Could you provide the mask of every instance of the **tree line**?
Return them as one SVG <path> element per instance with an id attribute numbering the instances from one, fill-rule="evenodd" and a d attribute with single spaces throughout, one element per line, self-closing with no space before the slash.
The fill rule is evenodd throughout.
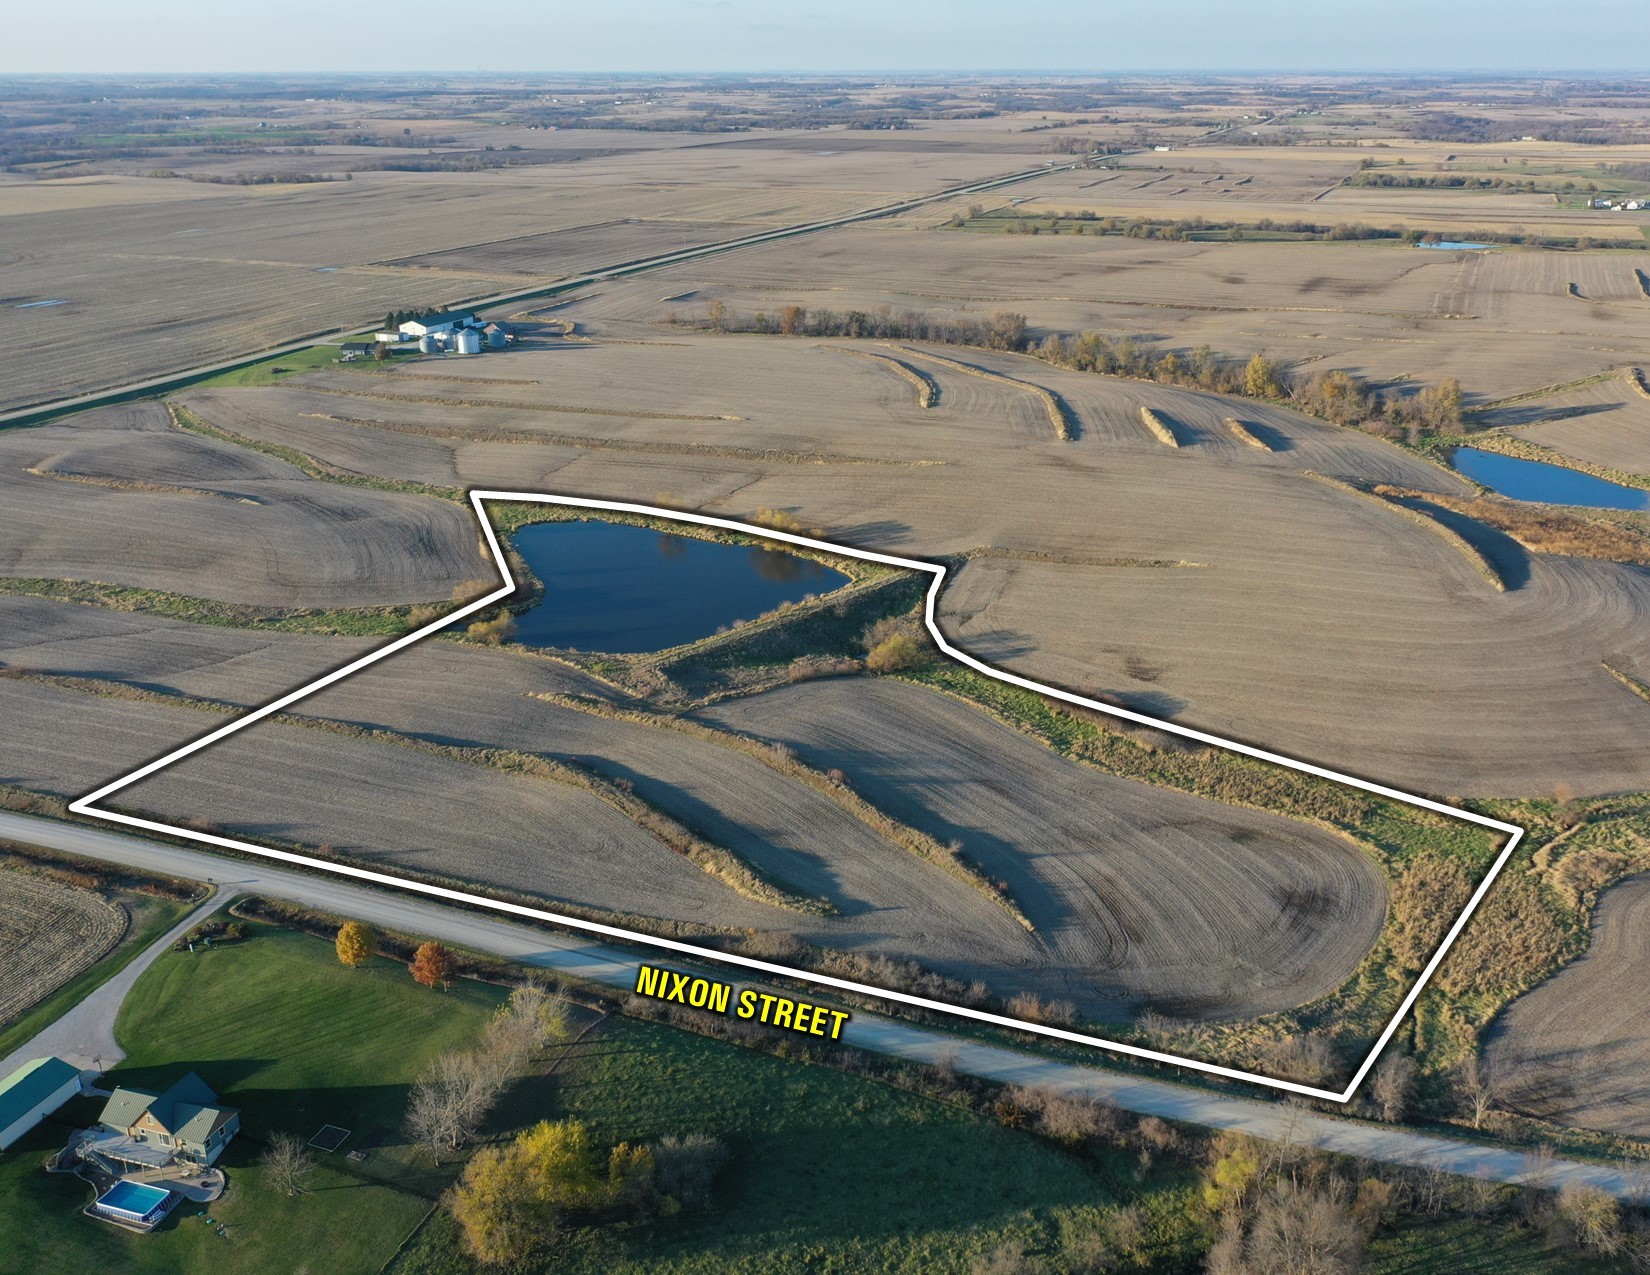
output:
<path id="1" fill-rule="evenodd" d="M 714 331 L 806 336 L 910 340 L 1028 354 L 1055 365 L 1082 372 L 1129 377 L 1234 396 L 1285 402 L 1340 426 L 1362 426 L 1384 437 L 1416 437 L 1422 432 L 1453 434 L 1465 432 L 1462 389 L 1454 377 L 1412 392 L 1397 388 L 1381 390 L 1354 373 L 1334 368 L 1301 375 L 1259 352 L 1246 360 L 1200 346 L 1188 352 L 1156 349 L 1135 336 L 1111 338 L 1091 330 L 1075 334 L 1051 334 L 1034 343 L 1026 315 L 1002 310 L 988 317 L 928 315 L 914 310 L 838 310 L 787 305 L 772 317 L 765 312 L 738 315 L 719 300 L 712 301 L 699 324 Z"/>

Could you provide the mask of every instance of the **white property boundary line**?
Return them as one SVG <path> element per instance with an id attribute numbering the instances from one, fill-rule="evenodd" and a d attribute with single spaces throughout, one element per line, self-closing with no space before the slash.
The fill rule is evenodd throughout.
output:
<path id="1" fill-rule="evenodd" d="M 70 803 L 69 810 L 79 814 L 491 910 L 952 1015 L 1305 1096 L 1345 1103 L 1353 1096 L 1524 836 L 1521 827 L 1132 711 L 1088 699 L 991 667 L 949 644 L 936 622 L 936 604 L 948 571 L 943 565 L 892 556 L 730 520 L 632 503 L 538 493 L 474 490 L 469 497 L 503 583 L 492 592 L 244 715 L 198 739 Z M 512 501 L 639 515 L 721 529 L 931 575 L 924 616 L 927 629 L 941 651 L 957 662 L 987 677 L 1074 705 L 1343 784 L 1414 807 L 1453 817 L 1507 834 L 1509 839 L 1344 1090 L 1329 1090 L 913 995 L 411 880 L 372 870 L 255 845 L 96 807 L 96 803 L 384 659 L 515 592 L 516 585 L 484 506 L 486 501 Z"/>

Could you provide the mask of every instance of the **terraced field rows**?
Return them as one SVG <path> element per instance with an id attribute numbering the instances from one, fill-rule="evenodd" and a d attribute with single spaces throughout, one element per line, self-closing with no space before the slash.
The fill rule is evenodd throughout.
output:
<path id="1" fill-rule="evenodd" d="M 1385 890 L 1380 870 L 1357 849 L 1323 832 L 1107 776 L 1061 759 L 975 710 L 921 688 L 890 682 L 824 681 L 721 704 L 701 714 L 708 721 L 792 745 L 814 766 L 841 768 L 858 791 L 897 816 L 961 841 L 989 873 L 1006 880 L 1067 975 L 1067 993 L 1083 1003 L 1104 996 L 1125 1017 L 1149 1005 L 1173 1015 L 1245 1017 L 1299 1004 L 1338 985 L 1372 944 L 1385 918 Z"/>
<path id="2" fill-rule="evenodd" d="M 0 498 L 8 515 L 0 525 L 0 575 L 90 580 L 253 605 L 331 607 L 442 601 L 487 570 L 469 511 L 429 497 L 348 487 L 309 478 L 288 464 L 250 450 L 174 431 L 164 406 L 148 403 L 98 409 L 61 424 L 0 433 Z"/>
<path id="3" fill-rule="evenodd" d="M 9 1023 L 106 955 L 124 935 L 129 920 L 125 911 L 89 891 L 12 869 L 0 869 L 0 950 L 6 957 L 0 964 L 0 1024 Z"/>

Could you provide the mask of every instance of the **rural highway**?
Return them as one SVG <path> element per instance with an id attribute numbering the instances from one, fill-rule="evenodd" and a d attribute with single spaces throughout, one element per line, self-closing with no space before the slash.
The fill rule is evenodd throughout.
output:
<path id="1" fill-rule="evenodd" d="M 553 295 L 605 280 L 637 274 L 709 256 L 906 212 L 933 202 L 975 193 L 1074 168 L 1075 164 L 1049 164 L 1005 174 L 827 219 L 791 225 L 740 237 L 618 263 L 594 271 L 514 291 L 453 302 L 467 309 L 489 309 Z M 39 402 L 0 415 L 0 427 L 21 424 L 69 411 L 80 411 L 106 403 L 159 393 L 270 358 L 291 354 L 326 341 L 361 331 L 359 324 L 310 334 L 292 342 L 228 359 L 60 400 Z"/>
<path id="2" fill-rule="evenodd" d="M 1532 1179 L 1532 1166 L 1520 1150 L 1333 1118 L 1287 1103 L 1261 1102 L 1047 1058 L 857 1011 L 842 1038 L 855 1047 L 917 1062 L 951 1061 L 957 1071 L 996 1081 L 1106 1098 L 1129 1111 L 1369 1160 L 1520 1184 Z M 386 892 L 264 863 L 229 858 L 100 829 L 0 811 L 0 837 L 157 873 L 216 883 L 222 895 L 255 893 L 494 955 L 516 963 L 627 990 L 633 988 L 641 955 L 612 945 L 565 936 L 445 905 L 431 898 Z M 1639 1175 L 1621 1168 L 1555 1158 L 1533 1175 L 1542 1185 L 1588 1184 L 1630 1201 L 1641 1197 L 1645 1185 Z M 44 1046 L 53 1028 L 36 1038 Z M 101 1012 L 113 1016 L 105 997 Z"/>

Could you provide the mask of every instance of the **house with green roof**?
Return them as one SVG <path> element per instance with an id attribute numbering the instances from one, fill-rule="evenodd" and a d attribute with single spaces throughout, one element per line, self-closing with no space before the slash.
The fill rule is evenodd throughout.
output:
<path id="1" fill-rule="evenodd" d="M 10 1074 L 0 1085 L 0 1151 L 7 1148 L 71 1098 L 81 1093 L 83 1089 L 80 1070 L 58 1057 L 44 1057 L 29 1061 Z"/>
<path id="2" fill-rule="evenodd" d="M 121 1135 L 134 1146 L 132 1156 L 121 1155 L 119 1143 L 100 1142 L 99 1151 L 108 1157 L 149 1164 L 158 1156 L 190 1161 L 203 1165 L 212 1165 L 241 1126 L 237 1110 L 219 1105 L 216 1093 L 192 1070 L 160 1094 L 125 1086 L 114 1089 L 98 1121 L 108 1132 Z"/>

